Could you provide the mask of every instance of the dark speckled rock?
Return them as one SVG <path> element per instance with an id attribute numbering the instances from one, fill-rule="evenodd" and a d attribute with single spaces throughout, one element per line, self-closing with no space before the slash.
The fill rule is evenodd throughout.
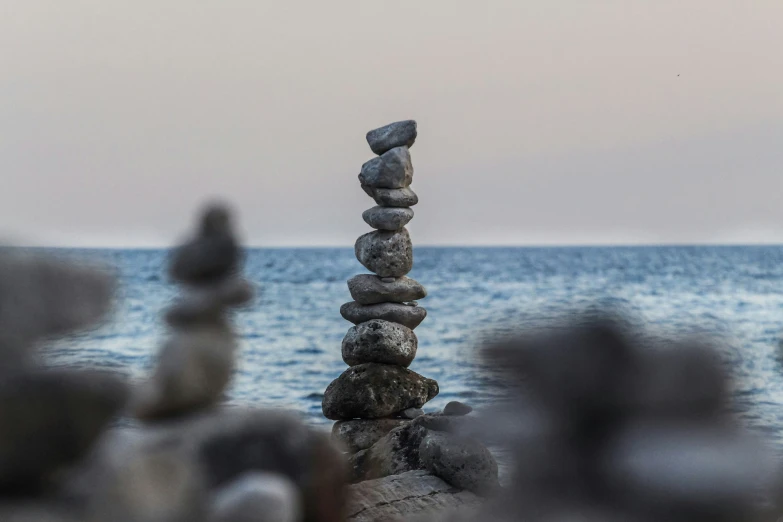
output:
<path id="1" fill-rule="evenodd" d="M 358 452 L 349 459 L 349 475 L 354 482 L 394 475 L 405 472 L 424 468 L 419 456 L 420 446 L 427 434 L 427 430 L 418 425 L 408 424 L 392 430 L 369 449 Z"/>
<path id="2" fill-rule="evenodd" d="M 361 185 L 373 188 L 400 189 L 410 185 L 413 177 L 413 168 L 409 151 L 406 147 L 397 147 L 385 153 L 381 156 L 373 159 L 363 164 L 359 176 Z"/>
<path id="3" fill-rule="evenodd" d="M 343 305 L 340 310 L 341 315 L 347 320 L 355 324 L 363 323 L 375 319 L 380 319 L 396 323 L 403 325 L 412 330 L 416 328 L 426 317 L 426 310 L 422 307 L 405 304 L 391 303 L 384 303 L 365 306 L 355 302 L 350 302 Z"/>
<path id="4" fill-rule="evenodd" d="M 324 416 L 333 420 L 348 420 L 358 418 L 370 419 L 387 417 L 395 413 L 411 407 L 420 408 L 439 393 L 437 381 L 422 376 L 414 372 L 398 366 L 369 363 L 349 368 L 328 386 L 325 392 L 322 407 Z"/>
<path id="5" fill-rule="evenodd" d="M 381 230 L 395 231 L 402 228 L 411 221 L 414 216 L 413 210 L 409 208 L 400 208 L 376 206 L 363 212 L 362 217 L 367 224 L 376 229 Z"/>
<path id="6" fill-rule="evenodd" d="M 344 421 L 339 421 L 334 424 L 332 430 L 332 439 L 339 444 L 350 453 L 354 453 L 369 448 L 393 429 L 408 423 L 408 419 L 394 419 L 385 418 L 372 420 L 366 419 L 360 419 Z"/>
<path id="7" fill-rule="evenodd" d="M 375 231 L 360 236 L 355 243 L 355 256 L 367 269 L 381 277 L 400 277 L 405 275 L 413 268 L 413 253 L 411 239 L 407 230 L 403 228 L 397 231 Z"/>
<path id="8" fill-rule="evenodd" d="M 389 302 L 403 303 L 424 298 L 427 294 L 426 289 L 419 283 L 413 279 L 406 277 L 383 279 L 371 274 L 360 274 L 349 279 L 347 284 L 352 297 L 357 302 L 363 305 L 368 305 Z"/>
<path id="9" fill-rule="evenodd" d="M 418 202 L 418 195 L 409 187 L 398 189 L 384 189 L 380 188 L 372 189 L 363 187 L 365 191 L 374 199 L 377 205 L 385 207 L 410 207 L 415 206 Z"/>
<path id="10" fill-rule="evenodd" d="M 369 362 L 385 364 L 393 364 L 406 367 L 414 360 L 417 348 L 417 338 L 411 329 L 396 323 L 378 319 L 374 319 L 354 326 L 348 332 L 342 342 L 342 358 L 350 367 Z"/>
<path id="11" fill-rule="evenodd" d="M 367 142 L 374 153 L 380 155 L 396 147 L 404 146 L 409 147 L 413 146 L 417 136 L 417 123 L 413 120 L 405 120 L 392 123 L 376 129 L 369 131 L 366 136 Z"/>
<path id="12" fill-rule="evenodd" d="M 441 432 L 429 432 L 420 444 L 419 457 L 422 465 L 433 474 L 458 488 L 468 490 L 478 494 L 490 494 L 499 488 L 497 463 L 487 448 L 477 441 Z"/>

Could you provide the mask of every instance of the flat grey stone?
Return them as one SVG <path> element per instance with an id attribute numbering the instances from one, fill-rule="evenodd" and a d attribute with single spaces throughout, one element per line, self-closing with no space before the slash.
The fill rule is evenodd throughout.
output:
<path id="1" fill-rule="evenodd" d="M 419 458 L 419 448 L 427 433 L 425 428 L 410 423 L 394 429 L 380 439 L 369 449 L 358 452 L 349 458 L 348 468 L 349 466 L 350 481 L 355 482 L 388 476 L 419 469 L 425 469 Z"/>
<path id="2" fill-rule="evenodd" d="M 408 231 L 404 228 L 397 231 L 375 231 L 360 236 L 355 243 L 355 255 L 362 265 L 372 272 L 381 277 L 400 277 L 410 272 L 413 266 L 413 256 L 412 243 Z"/>
<path id="3" fill-rule="evenodd" d="M 139 419 L 147 421 L 176 416 L 212 406 L 221 400 L 234 370 L 236 343 L 233 333 L 224 325 L 214 324 L 176 331 L 162 347 L 154 373 L 149 381 L 143 384 L 134 400 L 133 413 Z"/>
<path id="4" fill-rule="evenodd" d="M 384 278 L 380 278 L 383 283 L 391 283 L 395 282 L 398 278 L 392 277 L 382 277 Z"/>
<path id="5" fill-rule="evenodd" d="M 405 120 L 392 123 L 376 129 L 369 131 L 366 136 L 367 141 L 372 151 L 376 154 L 380 155 L 391 149 L 402 146 L 412 147 L 417 137 L 417 124 L 415 120 Z"/>
<path id="6" fill-rule="evenodd" d="M 324 417 L 333 420 L 348 420 L 357 418 L 374 419 L 386 417 L 411 407 L 421 407 L 439 393 L 438 383 L 402 367 L 372 363 L 368 363 L 349 368 L 329 385 L 325 391 L 322 406 Z"/>
<path id="7" fill-rule="evenodd" d="M 396 231 L 402 228 L 411 221 L 414 216 L 413 210 L 409 208 L 401 208 L 376 206 L 363 212 L 362 216 L 365 222 L 373 228 L 380 230 Z"/>
<path id="8" fill-rule="evenodd" d="M 418 202 L 418 195 L 409 187 L 398 189 L 384 189 L 380 188 L 372 189 L 368 187 L 364 189 L 375 201 L 377 205 L 385 207 L 410 207 L 415 206 Z"/>
<path id="9" fill-rule="evenodd" d="M 468 414 L 472 412 L 473 408 L 465 404 L 458 401 L 451 401 L 444 407 L 443 413 L 448 416 L 463 416 Z"/>
<path id="10" fill-rule="evenodd" d="M 359 176 L 360 184 L 369 188 L 398 189 L 407 187 L 412 183 L 413 171 L 410 154 L 407 147 L 397 147 L 363 164 Z"/>
<path id="11" fill-rule="evenodd" d="M 426 309 L 416 306 L 410 306 L 405 304 L 393 303 L 383 303 L 371 305 L 362 305 L 356 302 L 350 302 L 341 306 L 340 311 L 343 318 L 355 324 L 359 324 L 375 319 L 379 319 L 400 324 L 412 330 L 416 328 L 425 318 L 427 314 Z"/>
<path id="12" fill-rule="evenodd" d="M 397 419 L 384 418 L 372 420 L 363 419 L 343 421 L 339 421 L 334 424 L 332 430 L 332 439 L 339 444 L 351 454 L 369 448 L 393 429 L 408 423 L 407 419 Z"/>
<path id="13" fill-rule="evenodd" d="M 400 413 L 401 417 L 408 419 L 414 419 L 423 415 L 424 415 L 424 411 L 419 408 L 409 408 Z"/>
<path id="14" fill-rule="evenodd" d="M 497 463 L 487 448 L 478 441 L 442 432 L 429 431 L 421 444 L 419 454 L 421 462 L 430 472 L 456 487 L 468 490 L 481 495 L 491 494 L 499 488 Z"/>
<path id="15" fill-rule="evenodd" d="M 455 491 L 451 485 L 423 470 L 418 470 L 366 481 L 348 487 L 349 502 L 346 511 L 347 520 L 352 522 L 407 521 L 415 517 L 428 517 L 421 520 L 431 520 L 431 517 L 445 511 L 458 510 L 463 514 L 467 511 L 478 509 L 482 502 L 481 498 L 467 491 Z"/>
<path id="16" fill-rule="evenodd" d="M 414 360 L 417 349 L 417 339 L 412 330 L 400 324 L 379 319 L 374 319 L 357 325 L 349 330 L 342 342 L 342 356 L 345 363 L 351 366 L 367 363 L 391 364 L 406 367 Z"/>

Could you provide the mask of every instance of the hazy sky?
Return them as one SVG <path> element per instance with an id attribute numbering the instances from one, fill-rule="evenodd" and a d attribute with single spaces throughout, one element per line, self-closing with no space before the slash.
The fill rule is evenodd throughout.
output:
<path id="1" fill-rule="evenodd" d="M 364 140 L 365 131 L 392 121 L 413 118 L 419 122 L 419 138 L 412 150 L 415 171 L 413 187 L 421 199 L 410 227 L 415 244 L 573 244 L 580 243 L 783 242 L 783 0 L 423 0 L 253 1 L 133 0 L 2 0 L 0 14 L 0 232 L 18 242 L 65 245 L 164 245 L 180 237 L 201 201 L 217 195 L 236 204 L 246 241 L 258 245 L 348 245 L 368 229 L 360 213 L 374 204 L 360 189 L 356 175 L 372 154 Z"/>

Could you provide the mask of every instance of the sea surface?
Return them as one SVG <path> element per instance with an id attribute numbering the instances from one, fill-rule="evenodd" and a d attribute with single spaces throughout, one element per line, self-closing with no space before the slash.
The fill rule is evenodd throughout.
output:
<path id="1" fill-rule="evenodd" d="M 479 408 L 496 403 L 503 394 L 477 356 L 477 346 L 496 331 L 523 327 L 560 311 L 594 304 L 623 310 L 650 329 L 674 335 L 699 331 L 720 337 L 726 362 L 736 379 L 735 404 L 745 423 L 769 436 L 783 449 L 783 374 L 777 357 L 783 324 L 783 246 L 694 247 L 668 247 L 506 248 L 415 248 L 415 268 L 410 275 L 425 285 L 430 295 L 419 303 L 428 310 L 428 317 L 416 330 L 420 348 L 411 369 L 439 381 L 441 392 L 424 410 L 438 410 L 451 400 L 460 400 Z M 255 249 L 248 252 L 246 275 L 260 290 L 255 306 L 236 315 L 237 329 L 242 339 L 239 367 L 229 394 L 231 403 L 283 407 L 299 411 L 311 424 L 329 424 L 321 414 L 322 392 L 346 367 L 341 358 L 341 340 L 351 325 L 340 317 L 339 306 L 350 300 L 346 279 L 365 272 L 350 249 Z M 121 285 L 113 315 L 96 329 L 53 342 L 48 348 L 50 364 L 111 368 L 125 372 L 136 381 L 149 373 L 156 352 L 167 332 L 158 312 L 174 298 L 177 290 L 164 277 L 166 252 L 161 250 L 67 250 L 59 253 L 107 262 L 119 269 Z"/>

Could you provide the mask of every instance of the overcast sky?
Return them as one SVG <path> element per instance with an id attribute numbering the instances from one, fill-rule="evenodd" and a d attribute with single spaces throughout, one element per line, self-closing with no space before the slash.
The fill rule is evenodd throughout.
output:
<path id="1" fill-rule="evenodd" d="M 449 244 L 720 243 L 783 242 L 783 2 L 779 0 L 341 0 L 335 1 L 49 0 L 3 0 L 0 13 L 0 233 L 17 242 L 60 245 L 119 246 L 161 246 L 179 238 L 200 203 L 213 196 L 235 203 L 246 242 L 256 245 L 349 245 L 368 228 L 360 213 L 374 204 L 361 190 L 356 177 L 363 162 L 373 157 L 364 139 L 366 131 L 391 121 L 412 118 L 419 122 L 419 138 L 412 150 L 415 171 L 413 187 L 421 199 L 410 227 L 416 245 Z"/>

